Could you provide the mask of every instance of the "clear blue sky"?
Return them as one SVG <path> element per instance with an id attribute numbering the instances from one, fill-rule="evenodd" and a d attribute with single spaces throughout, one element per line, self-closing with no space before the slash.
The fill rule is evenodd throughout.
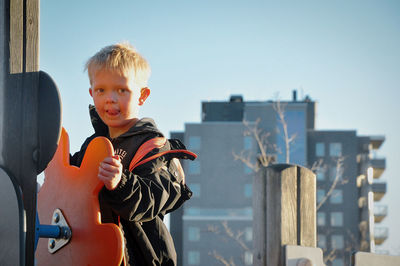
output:
<path id="1" fill-rule="evenodd" d="M 50 74 L 59 86 L 63 104 L 63 124 L 70 134 L 71 151 L 76 151 L 84 140 L 92 131 L 86 109 L 91 100 L 88 92 L 89 84 L 83 69 L 85 61 L 102 47 L 120 41 L 128 40 L 147 58 L 152 67 L 152 76 L 149 84 L 152 92 L 140 115 L 154 118 L 162 131 L 168 135 L 169 131 L 183 130 L 185 122 L 200 122 L 201 101 L 212 100 L 227 100 L 231 94 L 242 94 L 245 100 L 270 100 L 278 93 L 282 99 L 290 99 L 292 89 L 298 89 L 298 95 L 308 95 L 318 102 L 317 129 L 355 129 L 359 135 L 386 135 L 386 140 L 377 155 L 386 157 L 387 168 L 382 177 L 388 184 L 388 192 L 380 204 L 389 204 L 389 214 L 380 226 L 389 226 L 390 236 L 382 248 L 390 250 L 392 254 L 400 254 L 400 213 L 398 208 L 400 183 L 399 173 L 400 169 L 400 117 L 400 2 L 396 0 L 276 1 L 256 1 L 212 0 L 190 1 L 181 0 L 159 1 L 140 1 L 124 0 L 58 1 L 40 0 L 40 68 Z"/>

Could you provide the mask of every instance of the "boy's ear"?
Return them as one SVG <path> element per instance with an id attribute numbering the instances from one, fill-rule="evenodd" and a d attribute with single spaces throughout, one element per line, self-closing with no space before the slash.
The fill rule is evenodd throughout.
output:
<path id="1" fill-rule="evenodd" d="M 91 97 L 93 97 L 91 88 L 89 88 L 89 93 Z"/>
<path id="2" fill-rule="evenodd" d="M 143 105 L 143 104 L 146 100 L 150 94 L 150 89 L 147 87 L 141 89 L 141 93 L 139 99 L 139 104 L 140 106 Z"/>

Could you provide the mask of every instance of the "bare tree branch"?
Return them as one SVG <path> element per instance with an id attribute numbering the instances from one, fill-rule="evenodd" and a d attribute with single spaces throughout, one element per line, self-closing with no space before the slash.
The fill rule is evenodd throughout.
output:
<path id="1" fill-rule="evenodd" d="M 349 236 L 350 241 L 345 246 L 345 250 L 349 252 L 351 252 L 358 249 L 359 244 L 355 235 L 348 229 L 346 229 L 346 232 Z"/>
<path id="2" fill-rule="evenodd" d="M 324 263 L 331 262 L 335 259 L 337 255 L 336 252 L 337 250 L 336 249 L 332 249 L 329 253 L 330 254 L 325 255 L 324 258 Z"/>
<path id="3" fill-rule="evenodd" d="M 310 170 L 314 172 L 316 172 L 320 169 L 325 167 L 323 159 L 318 159 L 320 160 L 315 161 L 311 167 Z"/>
<path id="4" fill-rule="evenodd" d="M 238 160 L 239 160 L 255 172 L 257 172 L 259 169 L 259 165 L 256 163 L 252 163 L 252 159 L 250 157 L 250 153 L 246 154 L 245 155 L 245 151 L 241 151 L 240 154 L 235 153 L 237 152 L 232 151 L 232 155 L 233 155 L 235 161 Z"/>
<path id="5" fill-rule="evenodd" d="M 344 243 L 344 251 L 351 252 L 351 253 L 356 250 L 358 250 L 359 242 L 358 244 L 357 239 L 355 235 L 348 229 L 346 229 L 346 234 L 350 235 L 349 236 L 349 240 Z M 342 249 L 336 248 L 331 249 L 329 253 L 327 255 L 326 253 L 327 249 L 325 248 L 321 248 L 323 249 L 324 257 L 324 263 L 331 262 L 336 258 L 337 258 L 338 254 Z M 335 232 L 332 228 L 328 228 L 330 229 L 325 232 L 325 234 L 329 235 Z"/>
<path id="6" fill-rule="evenodd" d="M 273 103 L 273 107 L 277 114 L 279 118 L 279 121 L 282 127 L 283 131 L 283 135 L 285 143 L 285 152 L 286 150 L 285 158 L 285 162 L 288 163 L 290 162 L 290 147 L 291 143 L 295 140 L 296 136 L 296 134 L 289 136 L 288 129 L 288 125 L 285 119 L 285 105 L 280 102 L 279 98 L 277 98 L 277 100 Z"/>
<path id="7" fill-rule="evenodd" d="M 243 243 L 242 237 L 244 233 L 243 231 L 239 231 L 235 234 L 231 228 L 229 226 L 227 221 L 222 221 L 221 224 L 224 230 L 222 232 L 220 231 L 218 226 L 213 225 L 209 225 L 207 229 L 208 232 L 212 232 L 214 233 L 226 241 L 229 241 L 225 238 L 227 237 L 233 240 L 245 251 L 250 251 L 250 250 L 244 242 Z M 215 250 L 211 253 L 210 251 L 209 255 L 212 256 L 218 261 L 225 265 L 234 266 L 236 265 L 232 256 L 229 260 L 229 261 L 226 259 L 220 254 Z"/>
<path id="8" fill-rule="evenodd" d="M 341 178 L 343 170 L 344 158 L 344 157 L 340 156 L 342 157 L 338 157 L 336 164 L 336 171 L 334 180 L 330 187 L 328 191 L 321 200 L 318 204 L 316 208 L 317 210 L 317 212 L 320 208 L 326 201 L 331 195 L 333 191 L 339 182 Z"/>
<path id="9" fill-rule="evenodd" d="M 243 241 L 241 238 L 243 234 L 243 232 L 242 231 L 238 231 L 236 235 L 232 232 L 231 228 L 228 226 L 228 222 L 226 221 L 224 221 L 221 223 L 225 230 L 225 233 L 232 239 L 241 246 L 241 247 L 244 251 L 248 251 L 250 250 L 247 246 Z"/>
<path id="10" fill-rule="evenodd" d="M 210 251 L 209 255 L 214 257 L 215 259 L 221 263 L 226 266 L 235 266 L 235 264 L 232 258 L 231 258 L 229 262 L 215 250 L 211 253 Z"/>
<path id="11" fill-rule="evenodd" d="M 261 156 L 259 156 L 260 161 L 263 166 L 268 166 L 270 162 L 269 161 L 269 157 L 267 154 L 269 143 L 268 139 L 270 135 L 270 133 L 268 132 L 264 132 L 259 128 L 259 124 L 261 120 L 258 118 L 255 122 L 255 126 L 250 126 L 249 122 L 244 120 L 243 123 L 247 129 L 250 135 L 255 139 L 258 149 L 261 154 Z"/>
<path id="12" fill-rule="evenodd" d="M 260 119 L 257 119 L 252 126 L 248 121 L 243 121 L 243 123 L 246 128 L 244 132 L 244 136 L 250 136 L 254 139 L 257 146 L 257 150 L 259 151 L 259 155 L 255 158 L 253 154 L 252 155 L 252 150 L 243 150 L 239 153 L 232 151 L 232 154 L 235 160 L 239 160 L 255 172 L 256 172 L 260 169 L 260 165 L 266 167 L 274 161 L 274 156 L 268 153 L 269 149 L 270 150 L 276 151 L 276 145 L 271 145 L 268 139 L 270 136 L 270 132 L 263 132 L 263 130 L 259 128 Z"/>

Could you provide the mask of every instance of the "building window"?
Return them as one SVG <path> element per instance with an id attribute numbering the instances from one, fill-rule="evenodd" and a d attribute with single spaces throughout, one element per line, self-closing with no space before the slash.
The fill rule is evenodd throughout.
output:
<path id="1" fill-rule="evenodd" d="M 188 264 L 191 265 L 200 265 L 200 252 L 198 251 L 189 251 L 188 254 Z"/>
<path id="2" fill-rule="evenodd" d="M 191 216 L 214 217 L 219 216 L 221 217 L 224 216 L 228 218 L 224 220 L 226 220 L 230 218 L 240 217 L 244 217 L 249 218 L 253 216 L 252 207 L 236 208 L 207 208 L 191 207 L 187 207 L 185 208 L 184 209 L 184 215 Z"/>
<path id="3" fill-rule="evenodd" d="M 189 165 L 188 170 L 189 174 L 196 175 L 200 174 L 200 161 L 198 160 L 194 161 L 189 161 L 188 163 Z"/>
<path id="4" fill-rule="evenodd" d="M 200 136 L 190 136 L 189 139 L 189 145 L 188 145 L 190 150 L 200 150 L 201 148 L 201 140 Z"/>
<path id="5" fill-rule="evenodd" d="M 252 173 L 252 169 L 246 165 L 244 165 L 244 173 L 247 174 L 251 174 Z"/>
<path id="6" fill-rule="evenodd" d="M 316 170 L 316 174 L 317 180 L 321 181 L 325 180 L 325 169 L 323 168 L 319 168 Z"/>
<path id="7" fill-rule="evenodd" d="M 321 157 L 325 156 L 325 144 L 320 142 L 316 143 L 316 155 L 317 157 Z"/>
<path id="8" fill-rule="evenodd" d="M 201 189 L 200 184 L 196 183 L 193 183 L 189 184 L 190 191 L 191 190 L 193 193 L 193 197 L 195 198 L 199 198 L 201 194 Z"/>
<path id="9" fill-rule="evenodd" d="M 243 141 L 244 150 L 248 150 L 252 149 L 252 141 L 253 141 L 251 136 L 244 136 Z"/>
<path id="10" fill-rule="evenodd" d="M 245 184 L 244 189 L 244 196 L 247 198 L 251 198 L 252 196 L 252 184 Z"/>
<path id="11" fill-rule="evenodd" d="M 331 265 L 334 266 L 344 266 L 344 262 L 342 258 L 336 258 L 333 260 Z"/>
<path id="12" fill-rule="evenodd" d="M 326 219 L 326 214 L 323 212 L 318 212 L 317 215 L 317 225 L 320 226 L 325 226 L 326 222 L 325 223 Z"/>
<path id="13" fill-rule="evenodd" d="M 332 157 L 338 157 L 342 156 L 342 144 L 340 143 L 330 143 L 329 148 L 329 155 Z"/>
<path id="14" fill-rule="evenodd" d="M 246 227 L 245 230 L 244 235 L 245 241 L 249 242 L 253 240 L 253 232 L 252 227 Z"/>
<path id="15" fill-rule="evenodd" d="M 331 226 L 340 227 L 338 226 L 343 226 L 343 213 L 341 212 L 331 212 L 330 215 Z"/>
<path id="16" fill-rule="evenodd" d="M 331 248 L 334 249 L 343 249 L 344 247 L 344 239 L 343 235 L 332 235 L 331 238 Z"/>
<path id="17" fill-rule="evenodd" d="M 184 208 L 184 211 L 185 215 L 194 216 L 201 216 L 201 212 L 202 210 L 201 208 L 191 207 L 188 207 Z"/>
<path id="18" fill-rule="evenodd" d="M 322 249 L 326 249 L 326 236 L 321 234 L 318 234 L 318 241 L 317 246 Z"/>
<path id="19" fill-rule="evenodd" d="M 323 189 L 317 189 L 317 203 L 321 202 L 322 200 L 325 196 L 325 190 Z"/>
<path id="20" fill-rule="evenodd" d="M 330 203 L 335 204 L 339 204 L 343 203 L 343 193 L 341 189 L 334 189 L 332 192 L 331 196 L 330 197 Z"/>
<path id="21" fill-rule="evenodd" d="M 253 265 L 253 256 L 252 252 L 248 251 L 245 251 L 244 258 L 245 265 Z"/>
<path id="22" fill-rule="evenodd" d="M 190 226 L 188 228 L 188 240 L 191 241 L 199 241 L 200 239 L 200 229 L 198 227 L 194 227 Z"/>

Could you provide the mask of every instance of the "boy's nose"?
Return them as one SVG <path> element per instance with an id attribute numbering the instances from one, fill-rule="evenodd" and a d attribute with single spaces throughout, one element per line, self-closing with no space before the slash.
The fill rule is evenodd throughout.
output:
<path id="1" fill-rule="evenodd" d="M 107 96 L 106 101 L 109 103 L 113 103 L 117 101 L 117 97 L 116 93 L 112 92 L 108 93 Z"/>

